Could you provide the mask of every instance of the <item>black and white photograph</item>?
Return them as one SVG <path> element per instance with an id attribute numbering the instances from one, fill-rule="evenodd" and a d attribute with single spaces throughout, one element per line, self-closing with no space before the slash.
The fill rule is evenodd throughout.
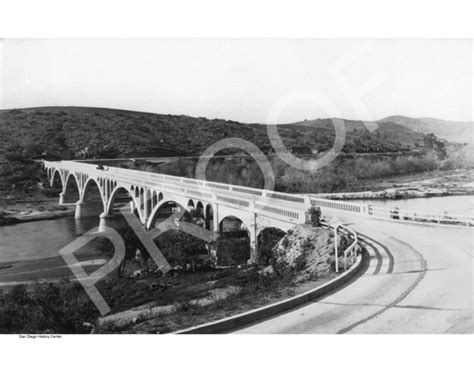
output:
<path id="1" fill-rule="evenodd" d="M 257 335 L 404 335 L 473 334 L 474 139 L 473 132 L 473 39 L 465 38 L 353 37 L 348 29 L 345 37 L 227 37 L 223 36 L 149 37 L 7 37 L 0 38 L 0 335 L 25 340 L 50 339 L 82 335 L 91 340 L 110 335 L 130 344 L 137 335 L 154 335 L 148 341 L 172 338 L 176 344 L 193 333 L 192 343 L 202 343 L 205 335 L 227 334 L 218 344 L 238 333 L 248 341 Z M 349 338 L 346 348 L 360 339 Z"/>

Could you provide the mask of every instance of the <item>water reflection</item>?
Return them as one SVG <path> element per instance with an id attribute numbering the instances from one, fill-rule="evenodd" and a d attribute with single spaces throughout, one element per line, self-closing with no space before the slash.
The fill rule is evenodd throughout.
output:
<path id="1" fill-rule="evenodd" d="M 77 220 L 72 217 L 50 220 L 31 222 L 8 226 L 0 226 L 0 262 L 18 261 L 40 259 L 58 256 L 59 250 L 92 228 L 98 228 L 100 219 L 98 215 L 82 218 Z M 448 212 L 456 214 L 472 214 L 474 207 L 474 198 L 470 196 L 453 196 L 449 197 L 442 197 L 419 199 L 396 200 L 380 201 L 375 200 L 364 203 L 390 208 L 397 206 L 402 209 L 410 209 L 419 211 Z M 132 240 L 135 234 L 128 234 L 127 225 L 123 217 L 115 217 L 107 220 L 107 226 L 118 229 Z M 158 220 L 168 216 L 163 214 Z"/>
<path id="2" fill-rule="evenodd" d="M 99 221 L 99 217 L 93 217 L 76 220 L 71 217 L 58 219 L 30 222 L 7 226 L 0 226 L 0 262 L 13 261 L 18 261 L 53 257 L 58 255 L 59 250 L 87 231 L 98 226 Z"/>

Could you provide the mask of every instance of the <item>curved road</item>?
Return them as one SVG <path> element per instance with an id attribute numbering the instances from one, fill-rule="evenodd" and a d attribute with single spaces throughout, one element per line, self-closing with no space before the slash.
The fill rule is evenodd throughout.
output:
<path id="1" fill-rule="evenodd" d="M 362 270 L 355 279 L 341 289 L 321 299 L 288 312 L 238 330 L 237 333 L 436 333 L 474 333 L 473 318 L 473 229 L 420 226 L 348 216 L 341 219 L 359 233 L 367 253 L 364 258 Z"/>

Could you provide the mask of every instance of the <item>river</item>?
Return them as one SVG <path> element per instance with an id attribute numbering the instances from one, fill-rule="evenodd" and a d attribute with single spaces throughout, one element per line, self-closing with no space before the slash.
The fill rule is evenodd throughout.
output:
<path id="1" fill-rule="evenodd" d="M 58 255 L 59 250 L 87 231 L 98 226 L 99 221 L 98 217 L 76 220 L 72 217 L 66 217 L 57 219 L 27 222 L 14 225 L 0 226 L 0 262 L 20 261 L 27 260 L 33 260 L 54 257 Z"/>
<path id="2" fill-rule="evenodd" d="M 460 196 L 446 196 L 442 197 L 420 198 L 404 199 L 392 200 L 394 199 L 386 200 L 353 201 L 368 204 L 369 204 L 375 207 L 390 208 L 398 207 L 400 209 L 421 212 L 425 212 L 444 213 L 460 215 L 474 215 L 474 196 L 469 196 L 464 195 Z"/>
<path id="3" fill-rule="evenodd" d="M 87 231 L 98 226 L 99 218 L 95 217 L 76 220 L 72 217 L 68 217 L 52 220 L 36 221 L 0 227 L 0 262 L 32 260 L 47 258 L 57 256 L 60 249 Z M 364 203 L 391 208 L 397 206 L 401 209 L 408 209 L 423 212 L 448 212 L 454 214 L 474 214 L 474 196 L 448 196 L 446 197 L 438 197 L 417 199 L 391 200 L 382 201 L 378 200 L 365 201 Z M 122 222 L 111 220 L 108 224 L 114 227 Z"/>

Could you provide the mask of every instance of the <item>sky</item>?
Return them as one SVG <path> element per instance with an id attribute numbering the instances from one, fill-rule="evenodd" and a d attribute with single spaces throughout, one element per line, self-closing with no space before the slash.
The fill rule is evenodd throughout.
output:
<path id="1" fill-rule="evenodd" d="M 85 106 L 115 108 L 166 114 L 181 114 L 233 120 L 250 123 L 286 123 L 309 119 L 338 116 L 349 119 L 374 120 L 393 115 L 402 115 L 414 117 L 433 117 L 450 120 L 471 121 L 473 114 L 473 63 L 472 41 L 467 39 L 186 39 L 3 39 L 0 44 L 0 109 L 45 106 Z"/>

